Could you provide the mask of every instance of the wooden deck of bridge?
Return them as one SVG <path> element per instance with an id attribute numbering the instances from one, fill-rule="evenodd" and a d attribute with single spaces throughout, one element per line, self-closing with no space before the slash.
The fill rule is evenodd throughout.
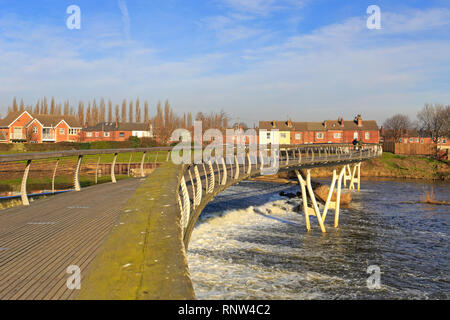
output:
<path id="1" fill-rule="evenodd" d="M 141 183 L 142 179 L 134 179 L 121 180 L 116 184 L 110 183 L 91 187 L 84 189 L 80 192 L 70 192 L 34 202 L 28 207 L 16 207 L 0 211 L 0 299 L 74 299 L 77 291 L 67 289 L 66 282 L 70 275 L 66 271 L 69 266 L 76 265 L 84 272 L 88 269 L 109 232 L 117 222 L 119 214 L 126 203 Z"/>

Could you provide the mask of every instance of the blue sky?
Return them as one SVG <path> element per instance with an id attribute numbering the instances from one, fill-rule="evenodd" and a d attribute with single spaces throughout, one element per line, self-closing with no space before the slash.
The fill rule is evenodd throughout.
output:
<path id="1" fill-rule="evenodd" d="M 450 103 L 450 0 L 371 0 L 214 0 L 192 1 L 170 0 L 56 0 L 22 1 L 0 0 L 0 113 L 4 115 L 14 96 L 23 97 L 26 104 L 33 104 L 42 96 L 55 96 L 57 100 L 69 99 L 74 106 L 79 101 L 110 96 L 115 103 L 124 98 L 148 100 L 153 108 L 158 100 L 169 99 L 176 112 L 225 110 L 234 118 L 249 122 L 292 118 L 298 121 L 334 119 L 340 116 L 350 119 L 357 113 L 380 122 L 394 113 L 402 112 L 414 117 L 425 102 Z M 66 8 L 73 3 L 81 8 L 81 30 L 69 30 L 66 26 Z M 382 30 L 366 29 L 368 5 L 377 5 L 381 8 Z"/>

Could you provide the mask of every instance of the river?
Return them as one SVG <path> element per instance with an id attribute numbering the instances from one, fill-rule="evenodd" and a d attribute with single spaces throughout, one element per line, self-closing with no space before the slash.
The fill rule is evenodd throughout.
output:
<path id="1" fill-rule="evenodd" d="M 415 203 L 426 190 L 434 189 L 437 200 L 450 201 L 450 184 L 412 181 L 364 180 L 360 193 L 352 193 L 353 201 L 349 207 L 341 209 L 340 228 L 333 228 L 334 210 L 329 211 L 326 221 L 327 233 L 322 235 L 316 217 L 311 217 L 312 232 L 306 233 L 304 215 L 293 210 L 302 200 L 280 197 L 279 192 L 297 192 L 299 187 L 248 181 L 232 187 L 221 194 L 206 207 L 193 233 L 188 253 L 189 267 L 195 290 L 198 299 L 409 299 L 450 299 L 450 261 L 449 257 L 450 223 L 450 207 Z M 367 280 L 371 275 L 367 271 L 368 267 L 374 265 L 380 267 L 381 289 L 368 289 Z"/>

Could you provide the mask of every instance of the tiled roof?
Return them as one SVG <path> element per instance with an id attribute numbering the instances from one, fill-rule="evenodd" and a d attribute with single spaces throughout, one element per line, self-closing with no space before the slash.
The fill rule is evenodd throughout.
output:
<path id="1" fill-rule="evenodd" d="M 360 128 L 355 121 L 343 121 L 343 126 L 341 126 L 337 120 L 327 120 L 323 122 L 293 122 L 292 127 L 288 127 L 288 121 L 260 121 L 259 126 L 260 130 L 268 130 L 277 129 L 280 131 L 324 131 L 332 129 L 343 130 L 358 130 L 375 131 L 380 130 L 375 120 L 363 120 Z M 272 124 L 275 123 L 275 126 Z"/>
<path id="2" fill-rule="evenodd" d="M 77 118 L 78 117 L 73 116 L 53 115 L 44 115 L 32 114 L 33 118 L 38 120 L 44 127 L 54 127 L 58 124 L 63 120 L 71 127 L 74 128 L 81 128 L 82 126 Z"/>
<path id="3" fill-rule="evenodd" d="M 15 112 L 10 112 L 5 118 L 1 119 L 0 120 L 0 127 L 7 127 L 21 115 L 26 111 L 17 111 Z"/>
<path id="4" fill-rule="evenodd" d="M 150 129 L 150 124 L 148 123 L 118 123 L 117 127 L 115 122 L 111 123 L 105 122 L 107 123 L 100 123 L 94 126 L 90 126 L 86 128 L 83 128 L 84 131 L 149 131 Z"/>

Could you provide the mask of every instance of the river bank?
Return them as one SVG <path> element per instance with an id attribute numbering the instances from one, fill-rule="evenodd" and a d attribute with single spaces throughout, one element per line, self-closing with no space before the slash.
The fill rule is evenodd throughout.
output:
<path id="1" fill-rule="evenodd" d="M 450 181 L 450 162 L 437 160 L 424 157 L 414 156 L 395 155 L 391 153 L 383 153 L 382 157 L 363 162 L 361 168 L 361 177 L 370 178 L 389 178 L 414 179 Z M 264 176 L 253 179 L 259 181 L 279 183 L 297 183 L 294 172 L 281 172 L 272 176 Z M 312 178 L 328 178 L 332 176 L 333 167 L 324 167 L 310 170 Z"/>

